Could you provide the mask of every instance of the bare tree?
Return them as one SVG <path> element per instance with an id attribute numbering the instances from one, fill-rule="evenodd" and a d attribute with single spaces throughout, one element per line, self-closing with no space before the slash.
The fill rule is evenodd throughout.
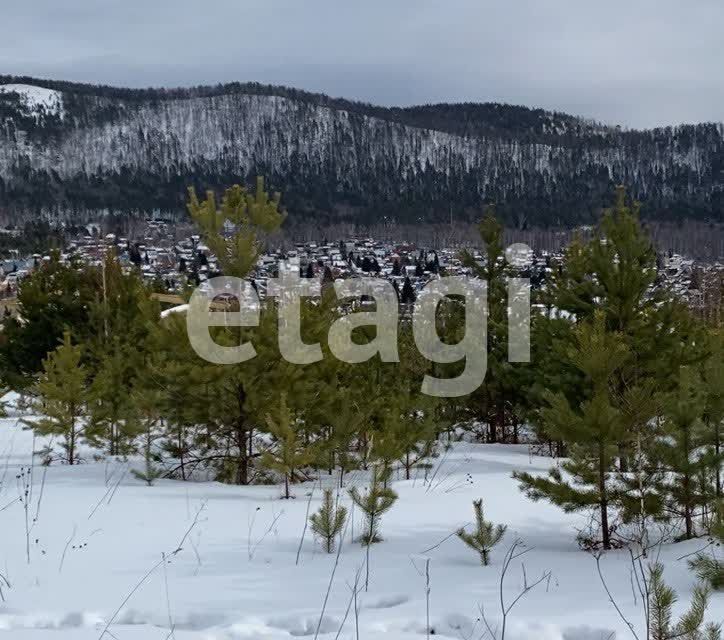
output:
<path id="1" fill-rule="evenodd" d="M 480 614 L 487 631 L 494 640 L 505 640 L 506 629 L 511 612 L 521 599 L 526 596 L 529 592 L 544 582 L 548 582 L 552 575 L 551 571 L 545 571 L 540 577 L 533 581 L 529 581 L 524 563 L 521 563 L 523 585 L 520 591 L 509 601 L 505 599 L 504 586 L 511 564 L 516 560 L 529 552 L 532 548 L 526 548 L 522 540 L 516 539 L 505 554 L 502 566 L 499 583 L 499 598 L 501 618 L 500 627 L 492 627 L 482 604 L 479 607 Z"/>

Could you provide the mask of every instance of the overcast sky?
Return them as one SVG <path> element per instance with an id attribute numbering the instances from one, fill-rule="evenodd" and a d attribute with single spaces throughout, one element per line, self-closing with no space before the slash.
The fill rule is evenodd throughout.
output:
<path id="1" fill-rule="evenodd" d="M 1 0 L 0 5 L 0 72 L 129 86 L 174 86 L 250 80 L 286 85 L 389 105 L 447 101 L 496 101 L 550 108 L 632 127 L 724 119 L 724 2 L 720 0 L 495 0 L 92 0 Z"/>

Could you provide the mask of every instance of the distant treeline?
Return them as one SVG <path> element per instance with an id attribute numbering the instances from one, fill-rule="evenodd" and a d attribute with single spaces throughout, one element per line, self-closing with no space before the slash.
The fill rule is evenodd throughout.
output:
<path id="1" fill-rule="evenodd" d="M 401 244 L 407 242 L 423 247 L 442 249 L 482 248 L 477 224 L 469 223 L 404 225 L 404 224 L 362 226 L 349 224 L 340 224 L 325 226 L 312 223 L 294 223 L 290 221 L 269 243 L 289 247 L 298 242 L 335 242 L 340 239 L 359 238 L 369 238 Z M 675 223 L 652 221 L 645 223 L 644 229 L 660 253 L 675 253 L 705 262 L 724 261 L 724 225 L 706 223 L 687 219 L 679 224 Z M 507 226 L 504 231 L 504 241 L 507 246 L 513 243 L 525 243 L 537 252 L 557 252 L 567 247 L 574 238 L 589 239 L 593 229 L 589 227 L 573 229 L 558 228 L 546 229 L 537 228 L 522 230 Z"/>

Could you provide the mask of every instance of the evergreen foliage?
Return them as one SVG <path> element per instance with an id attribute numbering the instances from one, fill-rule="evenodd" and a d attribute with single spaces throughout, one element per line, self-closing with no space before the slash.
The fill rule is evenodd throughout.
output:
<path id="1" fill-rule="evenodd" d="M 545 499 L 567 511 L 590 511 L 596 532 L 585 544 L 607 548 L 630 542 L 647 552 L 652 521 L 668 523 L 678 536 L 720 535 L 713 508 L 722 498 L 721 480 L 724 375 L 721 334 L 699 322 L 658 283 L 656 257 L 638 219 L 638 209 L 621 192 L 588 242 L 578 240 L 569 247 L 563 264 L 552 262 L 532 320 L 532 363 L 508 363 L 508 277 L 528 275 L 505 259 L 503 228 L 490 208 L 478 228 L 485 252 L 463 255 L 463 264 L 489 284 L 488 375 L 479 389 L 467 397 L 441 400 L 418 393 L 423 375 L 457 376 L 464 363 L 429 363 L 415 348 L 409 317 L 402 313 L 398 328 L 400 362 L 369 361 L 351 366 L 329 355 L 328 327 L 352 306 L 337 300 L 331 270 L 324 268 L 322 297 L 301 301 L 302 341 L 321 344 L 323 360 L 301 367 L 285 362 L 278 345 L 279 306 L 271 297 L 261 301 L 259 327 L 211 326 L 211 338 L 223 347 L 253 341 L 258 356 L 239 365 L 215 366 L 199 358 L 190 346 L 184 316 L 174 313 L 164 319 L 135 267 L 125 268 L 109 250 L 102 265 L 86 266 L 54 256 L 22 283 L 19 296 L 22 321 L 6 319 L 0 354 L 4 382 L 14 389 L 33 391 L 38 419 L 27 422 L 40 435 L 55 436 L 64 445 L 66 462 L 77 464 L 78 443 L 87 443 L 112 455 L 141 455 L 144 467 L 133 474 L 149 485 L 162 476 L 187 480 L 200 477 L 243 485 L 283 477 L 285 498 L 293 483 L 325 470 L 344 488 L 345 474 L 354 469 L 372 469 L 369 489 L 352 488 L 348 493 L 367 518 L 361 540 L 367 547 L 380 540 L 380 522 L 398 497 L 389 485 L 393 472 L 410 479 L 436 455 L 443 435 L 515 443 L 525 426 L 561 463 L 546 476 L 516 473 L 523 490 L 534 500 Z M 219 205 L 212 193 L 203 201 L 190 194 L 189 210 L 225 274 L 250 279 L 265 242 L 283 220 L 278 196 L 268 196 L 260 180 L 254 193 L 238 185 L 226 191 Z M 348 513 L 328 493 L 309 523 L 330 552 Z M 465 301 L 453 296 L 440 303 L 435 323 L 442 342 L 458 343 L 465 330 Z M 486 562 L 506 528 L 485 521 L 481 502 L 475 501 L 477 530 L 456 532 Z M 717 589 L 723 583 L 716 544 L 692 561 L 692 569 Z M 437 254 L 424 253 L 394 263 L 400 281 L 410 263 L 420 272 L 440 270 Z M 374 258 L 350 253 L 349 260 L 371 275 L 381 267 Z M 410 306 L 415 302 L 415 285 L 405 277 L 399 301 Z M 359 343 L 374 339 L 374 327 L 359 327 L 352 336 Z M 661 586 L 658 600 L 664 613 L 670 597 Z"/>
<path id="2" fill-rule="evenodd" d="M 401 291 L 400 302 L 403 304 L 413 304 L 416 299 L 416 293 L 412 285 L 410 278 L 406 277 L 404 281 L 403 286 Z"/>
<path id="3" fill-rule="evenodd" d="M 274 440 L 272 448 L 263 455 L 261 461 L 264 466 L 282 475 L 284 479 L 284 499 L 290 499 L 290 484 L 294 479 L 294 473 L 310 461 L 310 454 L 298 435 L 298 425 L 287 403 L 286 394 L 283 392 L 273 413 L 267 415 L 267 424 L 269 432 Z"/>
<path id="4" fill-rule="evenodd" d="M 87 378 L 87 368 L 81 363 L 82 351 L 80 346 L 72 344 L 70 333 L 66 332 L 60 345 L 43 362 L 43 370 L 34 389 L 35 400 L 33 404 L 33 410 L 40 418 L 25 421 L 38 435 L 58 437 L 65 453 L 64 460 L 69 466 L 78 463 L 77 449 L 84 434 L 83 417 L 85 413 L 88 395 Z"/>
<path id="5" fill-rule="evenodd" d="M 689 566 L 697 574 L 699 578 L 710 586 L 713 590 L 720 590 L 724 589 L 724 558 L 721 551 L 724 544 L 724 500 L 717 507 L 715 515 L 715 519 L 710 534 L 710 549 L 706 552 L 701 552 L 689 561 Z"/>
<path id="6" fill-rule="evenodd" d="M 479 554 L 481 562 L 486 567 L 489 563 L 489 555 L 494 546 L 498 544 L 504 535 L 507 529 L 506 525 L 496 525 L 486 520 L 484 516 L 482 499 L 478 499 L 473 502 L 473 506 L 476 520 L 476 529 L 471 533 L 466 532 L 464 528 L 458 530 L 457 535 L 462 541 Z"/>
<path id="7" fill-rule="evenodd" d="M 213 191 L 207 192 L 205 200 L 200 201 L 194 189 L 190 187 L 188 209 L 192 218 L 201 229 L 206 243 L 217 258 L 224 275 L 242 278 L 247 276 L 259 258 L 260 246 L 260 233 L 268 233 L 276 230 L 283 223 L 284 215 L 279 209 L 280 195 L 276 194 L 272 199 L 265 190 L 263 177 L 257 179 L 255 194 L 249 193 L 246 188 L 237 184 L 227 189 L 222 198 L 221 205 L 218 209 Z M 233 233 L 229 238 L 224 232 L 227 224 L 233 229 Z"/>
<path id="8" fill-rule="evenodd" d="M 158 434 L 162 421 L 160 413 L 161 407 L 161 395 L 159 391 L 152 388 L 141 387 L 134 390 L 132 400 L 139 424 L 143 431 L 141 435 L 141 452 L 145 467 L 141 470 L 132 469 L 133 476 L 144 482 L 149 486 L 153 485 L 155 481 L 163 476 L 163 471 L 156 463 L 160 457 L 153 447 L 162 436 Z"/>
<path id="9" fill-rule="evenodd" d="M 17 94 L 0 93 L 0 119 L 7 124 L 0 133 L 9 161 L 1 168 L 0 197 L 11 212 L 94 214 L 104 209 L 121 215 L 157 209 L 177 215 L 184 208 L 180 194 L 190 182 L 206 190 L 265 173 L 286 195 L 288 203 L 303 216 L 339 221 L 353 207 L 356 221 L 378 222 L 382 217 L 419 224 L 419 219 L 447 221 L 451 214 L 472 219 L 483 201 L 500 202 L 500 216 L 516 227 L 575 225 L 595 221 L 613 180 L 629 180 L 636 196 L 646 195 L 651 214 L 677 221 L 685 217 L 721 220 L 719 161 L 723 135 L 715 123 L 637 131 L 606 126 L 559 113 L 501 104 L 442 104 L 390 109 L 287 88 L 245 83 L 178 89 L 128 89 L 5 76 L 3 82 L 27 83 L 63 91 L 63 118 L 56 113 L 26 114 Z M 185 128 L 197 103 L 205 102 L 206 119 L 190 134 Z M 89 148 L 85 138 L 104 131 L 106 154 Z M 60 142 L 69 151 L 56 162 L 41 151 Z M 316 127 L 322 114 L 330 120 L 330 127 Z M 134 131 L 134 145 L 124 144 L 128 131 Z M 174 144 L 155 144 L 159 140 L 174 140 Z M 66 166 L 76 160 L 78 169 Z"/>
<path id="10" fill-rule="evenodd" d="M 322 540 L 326 553 L 334 553 L 335 538 L 342 532 L 347 516 L 347 509 L 342 505 L 336 504 L 332 489 L 325 489 L 322 505 L 318 511 L 310 516 L 310 524 L 314 534 Z"/>
<path id="11" fill-rule="evenodd" d="M 79 263 L 72 259 L 67 263 L 61 261 L 59 253 L 54 252 L 49 262 L 41 264 L 30 276 L 23 281 L 17 296 L 19 316 L 4 320 L 3 326 L 3 340 L 0 344 L 0 362 L 3 378 L 10 387 L 21 390 L 26 389 L 33 384 L 35 375 L 41 370 L 46 356 L 56 348 L 66 329 L 72 328 L 77 339 L 83 340 L 89 327 L 89 309 L 94 296 L 93 282 L 94 278 L 93 269 L 81 268 Z"/>
<path id="12" fill-rule="evenodd" d="M 694 515 L 697 507 L 702 505 L 703 498 L 698 486 L 698 479 L 701 473 L 706 474 L 708 466 L 704 451 L 707 440 L 705 434 L 705 426 L 701 419 L 705 404 L 705 397 L 700 376 L 689 367 L 683 367 L 679 372 L 678 387 L 667 398 L 665 404 L 662 437 L 658 439 L 654 454 L 663 466 L 672 472 L 661 481 L 661 490 L 667 501 L 667 505 L 671 512 L 683 518 L 685 525 L 685 536 L 688 540 L 696 535 Z"/>
<path id="13" fill-rule="evenodd" d="M 132 392 L 134 381 L 133 361 L 126 349 L 114 339 L 108 346 L 109 350 L 102 359 L 89 390 L 89 423 L 86 429 L 86 437 L 90 443 L 96 446 L 106 446 L 109 455 L 126 455 L 134 451 L 134 441 L 144 427 L 138 422 Z"/>
<path id="14" fill-rule="evenodd" d="M 562 392 L 545 394 L 547 405 L 540 412 L 545 431 L 555 439 L 565 441 L 569 448 L 569 458 L 560 465 L 567 475 L 557 468 L 551 470 L 547 478 L 527 473 L 515 473 L 522 487 L 533 500 L 547 498 L 568 512 L 596 508 L 599 513 L 603 548 L 608 549 L 611 545 L 611 534 L 608 509 L 617 497 L 611 476 L 618 452 L 618 444 L 626 437 L 625 424 L 612 396 L 612 382 L 616 373 L 626 362 L 628 352 L 620 334 L 606 331 L 604 316 L 599 313 L 592 322 L 581 323 L 574 332 L 575 342 L 568 350 L 568 359 L 584 377 L 585 399 L 579 404 L 572 404 Z"/>
<path id="15" fill-rule="evenodd" d="M 382 538 L 379 532 L 381 517 L 392 508 L 398 497 L 395 491 L 385 485 L 390 477 L 390 471 L 376 465 L 372 470 L 372 474 L 369 487 L 366 491 L 359 491 L 355 486 L 348 491 L 352 500 L 363 512 L 367 520 L 365 530 L 360 539 L 363 545 L 368 546 L 374 543 L 381 542 Z"/>
<path id="16" fill-rule="evenodd" d="M 677 600 L 676 592 L 663 581 L 663 564 L 656 562 L 649 568 L 648 579 L 648 606 L 649 618 L 648 622 L 649 634 L 649 640 L 673 640 L 681 638 L 688 640 L 721 640 L 721 625 L 710 624 L 706 625 L 704 619 L 709 601 L 710 594 L 706 587 L 699 585 L 695 587 L 691 605 L 688 611 L 681 616 L 678 622 L 673 623 L 673 607 Z"/>

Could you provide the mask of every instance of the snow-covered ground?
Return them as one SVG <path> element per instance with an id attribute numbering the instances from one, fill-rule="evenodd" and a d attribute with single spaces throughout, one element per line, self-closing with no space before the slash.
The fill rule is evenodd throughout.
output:
<path id="1" fill-rule="evenodd" d="M 10 582 L 0 606 L 0 636 L 18 640 L 88 640 L 100 637 L 107 623 L 113 621 L 105 638 L 124 640 L 214 640 L 315 637 L 336 556 L 324 554 L 307 529 L 297 566 L 296 560 L 312 484 L 294 486 L 295 500 L 281 500 L 278 486 L 235 487 L 212 483 L 161 481 L 149 488 L 133 477 L 122 460 L 94 461 L 89 451 L 82 466 L 35 467 L 27 511 L 29 534 L 26 538 L 26 510 L 18 499 L 31 457 L 32 435 L 17 426 L 17 416 L 0 420 L 0 571 Z M 499 608 L 498 584 L 501 561 L 507 547 L 518 536 L 531 548 L 514 566 L 505 585 L 508 599 L 518 593 L 522 582 L 521 560 L 531 580 L 550 569 L 553 577 L 529 593 L 510 614 L 508 640 L 604 640 L 630 637 L 607 599 L 596 572 L 595 560 L 576 546 L 575 528 L 584 525 L 583 517 L 568 516 L 549 504 L 528 502 L 510 477 L 513 469 L 546 470 L 552 460 L 529 456 L 526 447 L 460 444 L 436 461 L 435 480 L 395 481 L 400 500 L 381 522 L 385 541 L 371 547 L 369 591 L 365 592 L 362 577 L 358 602 L 359 639 L 424 638 L 426 610 L 424 560 L 430 558 L 430 620 L 435 635 L 464 640 L 478 640 L 486 634 L 478 614 L 481 603 L 493 621 Z M 354 606 L 344 621 L 356 575 L 365 560 L 365 548 L 350 540 L 353 533 L 350 523 L 320 627 L 320 638 L 356 638 Z M 472 499 L 484 497 L 488 519 L 510 525 L 504 541 L 493 551 L 492 566 L 486 567 L 450 532 L 472 520 Z M 601 564 L 620 607 L 638 624 L 642 621 L 633 596 L 628 551 L 608 553 Z M 686 606 L 694 581 L 681 556 L 700 548 L 701 541 L 667 546 L 661 550 L 666 579 L 681 595 L 680 609 Z M 710 619 L 724 619 L 724 592 L 712 596 Z M 311 499 L 311 510 L 317 509 L 321 498 L 318 484 Z M 361 517 L 354 514 L 354 536 L 360 533 Z M 347 484 L 364 484 L 360 473 Z"/>

